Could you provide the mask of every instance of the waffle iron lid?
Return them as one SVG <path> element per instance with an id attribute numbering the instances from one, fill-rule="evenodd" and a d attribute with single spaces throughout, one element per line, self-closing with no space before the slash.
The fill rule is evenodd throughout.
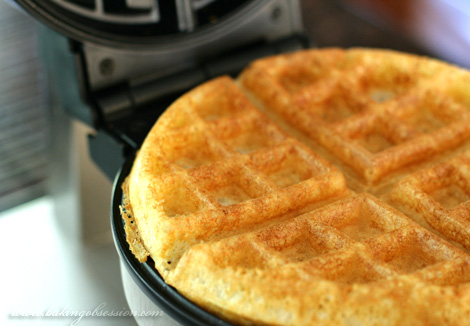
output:
<path id="1" fill-rule="evenodd" d="M 163 39 L 180 34 L 197 33 L 203 33 L 219 22 L 230 16 L 233 16 L 251 6 L 255 6 L 264 1 L 244 0 L 237 1 L 227 0 L 196 0 L 192 1 L 180 0 L 169 1 L 157 0 L 15 0 L 16 3 L 33 16 L 60 33 L 70 38 L 81 42 L 88 41 L 104 45 L 131 46 L 147 46 L 153 43 L 159 43 Z M 237 19 L 243 20 L 244 14 L 239 14 Z"/>

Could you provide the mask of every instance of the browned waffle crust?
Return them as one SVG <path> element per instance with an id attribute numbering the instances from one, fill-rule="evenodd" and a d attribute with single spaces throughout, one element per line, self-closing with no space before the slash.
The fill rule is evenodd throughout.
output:
<path id="1" fill-rule="evenodd" d="M 240 324 L 313 325 L 470 325 L 470 72 L 432 59 L 383 50 L 361 49 L 321 49 L 276 56 L 256 61 L 241 74 L 237 82 L 225 76 L 208 82 L 183 95 L 164 113 L 149 134 L 137 156 L 131 173 L 124 185 L 126 201 L 123 211 L 130 246 L 137 258 L 144 262 L 150 256 L 161 275 L 182 294 L 211 312 Z"/>

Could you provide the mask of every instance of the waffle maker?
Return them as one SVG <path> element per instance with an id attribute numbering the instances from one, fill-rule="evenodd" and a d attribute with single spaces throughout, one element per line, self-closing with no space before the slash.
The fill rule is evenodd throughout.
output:
<path id="1" fill-rule="evenodd" d="M 69 49 L 75 59 L 76 83 L 61 86 L 80 93 L 85 105 L 62 105 L 69 115 L 92 127 L 96 132 L 88 138 L 90 156 L 107 177 L 114 181 L 112 198 L 111 221 L 115 244 L 121 260 L 121 271 L 125 294 L 131 311 L 161 312 L 155 317 L 134 316 L 140 325 L 231 325 L 195 305 L 165 283 L 153 266 L 151 259 L 142 264 L 135 259 L 129 249 L 119 208 L 122 198 L 121 185 L 131 168 L 134 156 L 148 132 L 165 108 L 186 91 L 205 81 L 221 75 L 235 75 L 250 62 L 259 57 L 297 50 L 308 46 L 308 41 L 303 33 L 299 0 L 99 0 L 15 0 L 17 4 L 34 17 L 68 39 Z"/>

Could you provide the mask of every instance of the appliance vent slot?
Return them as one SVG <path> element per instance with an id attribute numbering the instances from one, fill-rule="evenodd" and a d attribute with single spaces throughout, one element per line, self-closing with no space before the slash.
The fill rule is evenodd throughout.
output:
<path id="1" fill-rule="evenodd" d="M 53 2 L 66 11 L 73 15 L 77 15 L 89 20 L 89 24 L 93 26 L 102 22 L 119 25 L 134 25 L 157 24 L 160 22 L 159 1 L 153 0 L 47 0 Z M 170 3 L 174 5 L 172 1 L 164 1 L 164 3 Z"/>
<path id="2" fill-rule="evenodd" d="M 95 0 L 63 0 L 65 1 L 76 5 L 90 10 L 94 10 L 96 7 Z"/>
<path id="3" fill-rule="evenodd" d="M 149 12 L 152 8 L 151 3 L 148 3 L 148 6 L 145 6 L 145 1 L 140 1 L 118 0 L 103 0 L 103 8 L 105 13 L 124 15 L 133 15 L 138 14 L 145 13 Z"/>

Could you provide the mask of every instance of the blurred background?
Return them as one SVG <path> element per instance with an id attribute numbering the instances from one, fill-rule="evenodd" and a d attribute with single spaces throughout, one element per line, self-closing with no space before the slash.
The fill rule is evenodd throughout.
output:
<path id="1" fill-rule="evenodd" d="M 36 325 L 40 324 L 51 325 L 51 320 L 11 318 L 11 312 L 25 307 L 42 310 L 52 306 L 62 307 L 69 306 L 75 309 L 90 309 L 104 302 L 114 309 L 123 309 L 126 305 L 120 284 L 118 259 L 113 246 L 109 226 L 109 212 L 112 183 L 89 159 L 86 136 L 90 129 L 66 115 L 57 101 L 57 94 L 47 86 L 53 76 L 47 71 L 44 53 L 49 45 L 42 39 L 46 28 L 17 8 L 13 3 L 0 0 L 0 245 L 3 270 L 0 279 L 3 295 L 8 292 L 11 298 L 1 309 L 0 324 Z M 466 68 L 470 68 L 470 0 L 301 0 L 302 16 L 305 30 L 313 46 L 320 47 L 380 47 L 436 57 Z M 132 325 L 133 319 L 112 319 L 105 322 L 112 324 Z M 63 320 L 54 320 L 58 324 L 63 324 Z M 16 263 L 12 266 L 8 265 L 9 260 Z M 97 321 L 88 321 L 91 326 Z"/>

